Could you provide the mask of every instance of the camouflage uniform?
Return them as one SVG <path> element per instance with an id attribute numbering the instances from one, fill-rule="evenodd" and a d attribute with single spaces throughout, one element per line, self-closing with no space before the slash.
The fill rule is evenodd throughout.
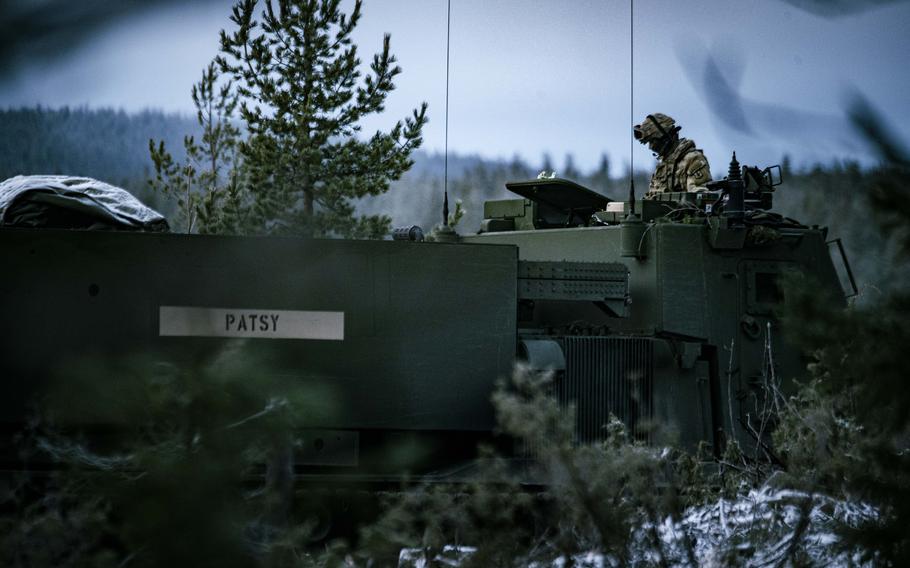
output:
<path id="1" fill-rule="evenodd" d="M 641 143 L 646 144 L 658 155 L 658 163 L 649 183 L 649 190 L 644 197 L 650 199 L 663 192 L 677 192 L 696 191 L 703 188 L 706 183 L 711 180 L 709 164 L 702 151 L 696 148 L 693 141 L 678 137 L 679 128 L 673 119 L 660 113 L 656 113 L 647 117 L 641 124 L 634 127 L 634 135 Z"/>

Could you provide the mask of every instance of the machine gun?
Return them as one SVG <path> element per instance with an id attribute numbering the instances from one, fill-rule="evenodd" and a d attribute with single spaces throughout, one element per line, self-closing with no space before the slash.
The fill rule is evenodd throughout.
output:
<path id="1" fill-rule="evenodd" d="M 780 165 L 774 165 L 761 169 L 756 166 L 740 166 L 734 153 L 728 172 L 728 176 L 721 180 L 708 182 L 706 186 L 709 191 L 718 193 L 718 197 L 714 202 L 722 205 L 727 216 L 739 217 L 741 212 L 758 209 L 767 211 L 773 207 L 773 194 L 776 187 L 782 184 L 782 171 Z"/>

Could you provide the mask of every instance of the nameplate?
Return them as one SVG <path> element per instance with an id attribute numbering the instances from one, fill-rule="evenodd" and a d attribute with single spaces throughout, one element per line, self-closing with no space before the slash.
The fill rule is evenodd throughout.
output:
<path id="1" fill-rule="evenodd" d="M 333 340 L 339 341 L 344 339 L 344 312 L 330 311 L 313 311 L 211 308 L 175 306 L 159 306 L 159 336 L 259 338 L 268 339 L 300 339 Z"/>

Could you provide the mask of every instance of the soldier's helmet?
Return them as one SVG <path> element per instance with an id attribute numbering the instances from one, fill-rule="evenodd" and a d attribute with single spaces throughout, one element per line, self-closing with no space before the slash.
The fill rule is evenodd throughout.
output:
<path id="1" fill-rule="evenodd" d="M 648 114 L 642 123 L 634 126 L 633 131 L 635 139 L 644 144 L 670 136 L 674 133 L 679 131 L 680 127 L 676 125 L 675 120 L 667 115 L 660 113 Z"/>

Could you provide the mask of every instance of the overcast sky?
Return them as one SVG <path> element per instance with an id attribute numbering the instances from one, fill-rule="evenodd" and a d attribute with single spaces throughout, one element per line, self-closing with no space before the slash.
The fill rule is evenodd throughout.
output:
<path id="1" fill-rule="evenodd" d="M 787 152 L 799 163 L 868 156 L 842 116 L 851 92 L 862 92 L 892 123 L 905 140 L 910 139 L 908 56 L 910 52 L 910 3 L 895 2 L 839 17 L 822 17 L 780 0 L 757 2 L 636 0 L 634 15 L 634 121 L 630 114 L 630 12 L 628 0 L 452 0 L 449 133 L 449 151 L 505 158 L 518 154 L 536 166 L 547 151 L 559 169 L 566 154 L 573 153 L 580 167 L 593 168 L 600 154 L 607 152 L 618 169 L 630 161 L 630 126 L 651 111 L 670 114 L 710 157 L 715 175 L 722 174 L 733 149 L 744 163 L 763 165 L 777 162 Z M 121 19 L 54 59 L 19 66 L 0 82 L 0 106 L 64 105 L 191 112 L 190 87 L 218 50 L 218 30 L 230 26 L 228 0 L 169 5 Z M 425 149 L 441 151 L 444 145 L 446 58 L 446 0 L 365 0 L 363 21 L 354 34 L 365 62 L 380 48 L 384 31 L 392 34 L 392 49 L 403 69 L 385 115 L 366 121 L 364 131 L 387 127 L 423 101 L 429 102 L 431 121 L 425 132 Z M 635 167 L 650 167 L 654 160 L 646 148 L 634 144 Z M 813 4 L 816 0 L 793 0 L 793 4 Z"/>

